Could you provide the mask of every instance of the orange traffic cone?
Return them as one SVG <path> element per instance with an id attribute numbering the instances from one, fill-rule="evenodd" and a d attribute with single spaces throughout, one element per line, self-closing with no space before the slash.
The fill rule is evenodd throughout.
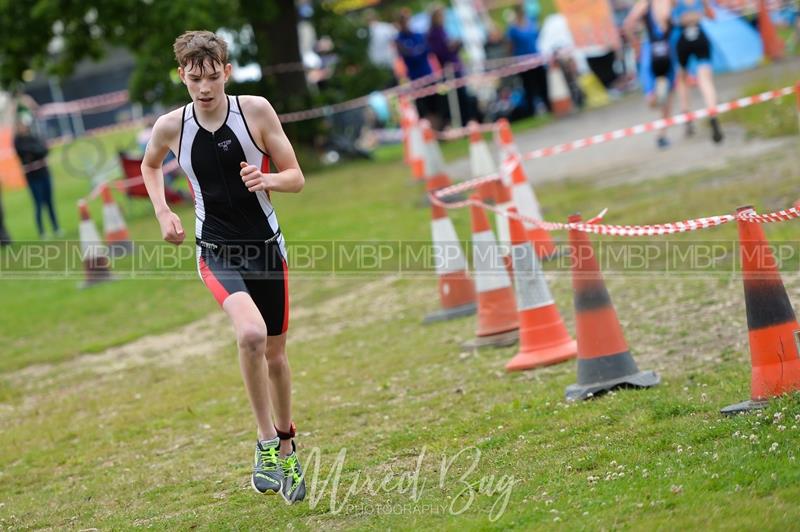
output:
<path id="1" fill-rule="evenodd" d="M 738 219 L 740 250 L 752 369 L 751 399 L 722 409 L 722 414 L 731 414 L 765 407 L 769 398 L 800 389 L 800 360 L 799 356 L 800 328 L 768 242 L 759 223 Z M 754 209 L 749 206 L 738 208 L 737 213 L 749 212 Z"/>
<path id="2" fill-rule="evenodd" d="M 103 204 L 103 225 L 105 240 L 109 246 L 110 252 L 112 257 L 123 256 L 131 252 L 133 247 L 125 221 L 118 205 L 114 199 L 110 189 L 106 183 L 101 186 L 101 193 Z"/>
<path id="3" fill-rule="evenodd" d="M 478 297 L 478 321 L 475 339 L 465 344 L 464 347 L 470 348 L 513 345 L 518 339 L 518 319 L 513 291 L 510 278 L 499 256 L 497 243 L 490 227 L 487 216 L 481 207 L 473 205 L 471 209 L 473 238 L 473 261 L 475 272 L 475 280 Z M 476 193 L 470 198 L 480 200 Z"/>
<path id="4" fill-rule="evenodd" d="M 775 60 L 782 59 L 785 54 L 785 44 L 778 34 L 774 25 L 770 17 L 767 5 L 766 0 L 759 0 L 758 11 L 758 26 L 764 48 L 764 54 L 770 59 Z"/>
<path id="5" fill-rule="evenodd" d="M 483 177 L 497 172 L 497 167 L 491 154 L 489 148 L 480 131 L 477 122 L 471 120 L 468 125 L 470 143 L 469 148 L 469 153 L 471 173 L 473 178 Z M 494 194 L 495 189 L 493 181 L 479 186 L 477 190 L 483 201 L 488 202 L 495 201 Z"/>
<path id="6" fill-rule="evenodd" d="M 512 194 L 514 203 L 520 213 L 527 217 L 537 220 L 543 219 L 538 201 L 534 191 L 528 180 L 521 162 L 518 157 L 507 162 L 507 166 L 511 167 Z M 546 260 L 556 257 L 557 252 L 555 246 L 548 232 L 540 227 L 526 222 L 524 226 L 539 258 Z"/>
<path id="7" fill-rule="evenodd" d="M 573 108 L 571 95 L 563 72 L 557 64 L 552 64 L 548 67 L 547 74 L 547 80 L 550 100 L 552 107 L 552 113 L 556 116 L 565 116 L 572 112 Z"/>
<path id="8" fill-rule="evenodd" d="M 514 205 L 511 188 L 505 185 L 502 180 L 498 180 L 493 183 L 495 187 L 494 195 L 496 199 L 496 207 L 502 211 L 495 213 L 495 223 L 500 244 L 499 249 L 502 259 L 510 276 L 513 276 L 513 267 L 511 257 L 511 238 L 509 226 L 509 218 L 504 214 Z"/>
<path id="9" fill-rule="evenodd" d="M 86 287 L 111 279 L 110 264 L 105 245 L 100 238 L 97 228 L 92 220 L 85 200 L 79 200 L 78 207 L 80 219 L 79 230 L 81 249 L 81 255 L 85 272 L 85 281 L 79 286 Z"/>
<path id="10" fill-rule="evenodd" d="M 406 161 L 411 170 L 412 176 L 415 180 L 422 180 L 424 177 L 424 142 L 421 127 L 420 129 L 419 118 L 412 102 L 402 99 L 401 104 L 402 121 L 405 122 L 404 131 L 404 138 L 407 142 L 407 148 Z"/>
<path id="11" fill-rule="evenodd" d="M 520 350 L 506 365 L 506 371 L 524 370 L 559 363 L 575 357 L 577 353 L 577 344 L 569 335 L 550 292 L 540 264 L 528 239 L 522 222 L 513 218 L 509 219 L 511 236 L 514 283 L 520 323 Z M 508 212 L 516 214 L 516 209 L 512 207 Z"/>
<path id="12" fill-rule="evenodd" d="M 519 151 L 514 141 L 509 122 L 503 118 L 496 121 L 495 134 L 495 142 L 498 149 L 500 162 L 507 161 L 510 157 L 519 155 Z M 511 184 L 510 179 L 510 175 L 501 172 L 501 176 L 507 185 Z"/>
<path id="13" fill-rule="evenodd" d="M 618 387 L 651 387 L 659 383 L 660 377 L 653 371 L 640 371 L 631 355 L 595 257 L 592 245 L 586 233 L 571 229 L 569 233 L 572 255 L 572 270 L 578 351 L 577 383 L 566 387 L 566 400 L 583 400 Z M 569 216 L 570 223 L 582 221 L 580 215 Z"/>
<path id="14" fill-rule="evenodd" d="M 422 323 L 429 323 L 457 318 L 474 314 L 476 310 L 476 302 L 475 289 L 472 279 L 468 276 L 466 259 L 452 222 L 447 214 L 446 209 L 436 204 L 432 204 L 432 234 L 433 256 L 439 281 L 439 293 L 441 305 L 441 309 L 425 317 Z"/>
<path id="15" fill-rule="evenodd" d="M 420 120 L 424 142 L 424 177 L 427 182 L 426 189 L 430 192 L 452 185 L 452 182 L 446 172 L 444 161 L 437 141 L 435 133 L 427 120 Z"/>

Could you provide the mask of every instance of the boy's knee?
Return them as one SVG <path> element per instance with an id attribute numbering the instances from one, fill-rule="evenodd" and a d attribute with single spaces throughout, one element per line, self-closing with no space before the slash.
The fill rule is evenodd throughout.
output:
<path id="1" fill-rule="evenodd" d="M 257 324 L 247 324 L 240 327 L 237 334 L 237 341 L 240 348 L 249 353 L 258 353 L 263 351 L 267 341 L 267 332 L 264 326 Z"/>

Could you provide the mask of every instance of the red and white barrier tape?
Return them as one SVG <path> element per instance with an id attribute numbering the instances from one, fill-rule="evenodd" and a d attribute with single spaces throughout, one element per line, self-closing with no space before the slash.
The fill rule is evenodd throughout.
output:
<path id="1" fill-rule="evenodd" d="M 279 114 L 278 117 L 282 123 L 288 123 L 306 120 L 326 116 L 347 110 L 356 109 L 367 105 L 372 95 L 367 95 L 336 104 L 328 105 L 301 111 Z M 411 93 L 416 89 L 435 82 L 441 78 L 441 73 L 433 73 L 412 81 L 406 84 L 387 89 L 380 92 L 387 97 L 398 95 L 405 96 Z"/>
<path id="2" fill-rule="evenodd" d="M 755 95 L 720 104 L 714 107 L 676 115 L 667 119 L 660 119 L 650 122 L 626 128 L 619 129 L 557 145 L 519 154 L 523 160 L 533 160 L 552 156 L 591 146 L 659 130 L 709 116 L 714 116 L 786 96 L 795 92 L 795 87 L 783 87 L 785 88 L 765 92 Z M 474 189 L 483 184 L 500 179 L 499 174 L 492 174 L 465 181 L 437 191 L 436 196 L 440 198 Z"/>
<path id="3" fill-rule="evenodd" d="M 566 230 L 575 230 L 590 233 L 613 236 L 639 237 L 644 236 L 661 236 L 694 231 L 719 226 L 740 219 L 746 221 L 758 223 L 768 223 L 791 220 L 800 217 L 800 209 L 795 207 L 771 213 L 761 214 L 756 214 L 752 212 L 744 212 L 736 215 L 726 214 L 661 224 L 647 225 L 612 225 L 596 223 L 603 219 L 606 209 L 589 221 L 576 223 L 551 222 L 533 219 L 517 213 L 511 213 L 501 208 L 476 200 L 469 199 L 458 202 L 444 202 L 433 194 L 429 194 L 430 201 L 435 205 L 451 209 L 475 206 L 497 213 L 508 218 L 512 218 L 549 231 Z"/>
<path id="4" fill-rule="evenodd" d="M 412 98 L 419 98 L 471 84 L 513 75 L 547 63 L 548 58 L 537 54 L 515 62 L 513 64 L 443 82 L 435 83 L 442 76 L 435 73 L 414 81 L 409 84 L 381 91 L 386 96 L 396 95 Z M 294 122 L 327 116 L 342 111 L 355 109 L 366 106 L 371 95 L 367 95 L 345 102 L 296 112 L 280 114 L 279 119 L 284 123 Z"/>
<path id="5" fill-rule="evenodd" d="M 37 111 L 37 115 L 44 118 L 67 114 L 80 113 L 84 113 L 92 111 L 99 112 L 125 104 L 129 102 L 129 94 L 127 90 L 123 90 L 96 96 L 63 102 L 55 102 L 41 105 Z"/>
<path id="6" fill-rule="evenodd" d="M 469 126 L 448 129 L 441 132 L 437 132 L 437 138 L 444 140 L 452 140 L 462 138 L 468 136 L 471 132 Z M 481 133 L 493 132 L 495 129 L 495 124 L 491 123 L 487 123 L 485 124 L 477 124 L 477 130 Z"/>
<path id="7" fill-rule="evenodd" d="M 389 142 L 393 141 L 398 142 L 403 140 L 403 133 L 402 129 L 376 129 L 371 132 L 376 135 L 381 142 Z M 437 138 L 441 140 L 453 140 L 465 137 L 469 135 L 470 131 L 468 127 L 455 128 L 447 129 L 441 132 L 436 132 Z M 478 131 L 481 133 L 493 132 L 496 124 L 488 123 L 478 125 Z"/>

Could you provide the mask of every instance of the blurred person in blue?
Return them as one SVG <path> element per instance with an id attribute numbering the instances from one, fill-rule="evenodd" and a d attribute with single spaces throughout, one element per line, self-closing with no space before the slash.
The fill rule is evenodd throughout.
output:
<path id="1" fill-rule="evenodd" d="M 672 9 L 672 0 L 639 0 L 630 11 L 623 24 L 623 31 L 637 53 L 644 80 L 643 84 L 646 97 L 651 107 L 660 109 L 663 119 L 671 116 L 672 102 L 674 93 L 676 73 L 673 50 L 671 44 L 672 25 L 671 21 Z M 669 146 L 665 128 L 658 131 L 657 146 L 663 150 Z M 636 31 L 640 25 L 644 25 L 648 39 L 643 43 L 638 40 Z"/>
<path id="2" fill-rule="evenodd" d="M 526 14 L 524 5 L 517 5 L 514 9 L 514 20 L 508 25 L 507 36 L 513 56 L 524 56 L 538 53 L 537 42 L 539 31 L 538 24 Z M 525 94 L 525 98 L 528 109 L 527 116 L 535 116 L 537 112 L 537 98 L 542 102 L 548 112 L 553 112 L 549 94 L 547 79 L 547 66 L 543 64 L 534 68 L 521 72 L 520 76 Z"/>
<path id="3" fill-rule="evenodd" d="M 678 62 L 680 66 L 678 78 L 678 92 L 683 112 L 689 111 L 688 94 L 688 86 L 690 67 L 693 60 L 697 73 L 697 82 L 705 104 L 707 108 L 716 106 L 717 98 L 711 62 L 711 43 L 701 26 L 701 20 L 705 17 L 714 19 L 714 12 L 708 0 L 674 0 L 671 16 L 676 40 L 675 47 Z M 717 116 L 713 116 L 709 119 L 712 130 L 712 140 L 716 143 L 721 143 L 724 138 Z M 694 127 L 690 121 L 687 125 L 687 134 L 691 135 Z"/>
<path id="4" fill-rule="evenodd" d="M 443 70 L 451 68 L 455 78 L 461 78 L 464 73 L 464 67 L 459 55 L 462 45 L 462 41 L 450 39 L 444 27 L 444 8 L 440 5 L 436 5 L 431 9 L 430 20 L 430 26 L 427 37 L 428 48 L 433 53 Z M 466 87 L 462 86 L 457 89 L 458 103 L 460 109 L 462 122 L 466 123 L 474 116 L 472 103 L 468 95 Z"/>
<path id="5" fill-rule="evenodd" d="M 398 34 L 395 42 L 398 52 L 406 67 L 408 78 L 412 81 L 429 75 L 433 73 L 428 57 L 431 52 L 425 35 L 412 31 L 409 26 L 409 20 L 412 14 L 408 8 L 402 8 L 399 13 L 397 19 Z M 417 108 L 420 116 L 429 119 L 434 128 L 439 129 L 441 125 L 441 106 L 439 102 L 440 97 L 437 93 L 425 97 L 416 99 Z"/>
<path id="6" fill-rule="evenodd" d="M 44 239 L 46 235 L 43 217 L 43 212 L 47 211 L 50 223 L 54 236 L 58 237 L 63 235 L 58 222 L 54 206 L 52 180 L 46 158 L 48 153 L 46 142 L 32 131 L 33 116 L 27 112 L 20 112 L 16 116 L 14 134 L 14 148 L 23 166 L 27 184 L 34 202 L 35 214 L 35 220 L 39 236 Z"/>

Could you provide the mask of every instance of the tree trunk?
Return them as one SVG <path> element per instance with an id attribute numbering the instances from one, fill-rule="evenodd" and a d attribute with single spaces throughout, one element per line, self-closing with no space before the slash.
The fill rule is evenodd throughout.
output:
<path id="1" fill-rule="evenodd" d="M 297 29 L 298 17 L 294 0 L 274 0 L 268 3 L 258 0 L 241 0 L 241 6 L 253 29 L 258 52 L 259 63 L 263 69 L 273 65 L 288 63 L 301 63 Z M 275 74 L 265 85 L 277 87 L 277 93 L 267 95 L 278 113 L 301 109 L 308 102 L 308 91 L 304 71 L 298 71 Z"/>

